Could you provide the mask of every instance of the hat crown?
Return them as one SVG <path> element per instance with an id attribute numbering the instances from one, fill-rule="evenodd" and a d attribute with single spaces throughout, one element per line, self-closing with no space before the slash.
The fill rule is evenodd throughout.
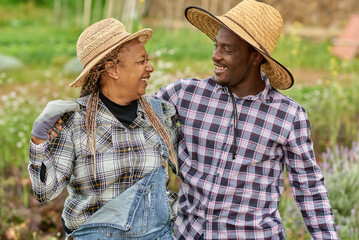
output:
<path id="1" fill-rule="evenodd" d="M 267 4 L 262 3 L 254 0 L 244 0 L 236 6 L 228 11 L 228 12 L 222 16 L 228 18 L 237 24 L 246 31 L 257 44 L 258 48 L 264 48 L 267 53 L 272 54 L 276 46 L 278 40 L 282 31 L 283 24 L 283 20 L 279 12 L 273 7 Z"/>
<path id="2" fill-rule="evenodd" d="M 113 46 L 120 41 L 131 35 L 126 30 L 125 26 L 121 22 L 116 19 L 112 18 L 108 18 L 95 23 L 90 26 L 82 32 L 78 39 L 77 44 L 77 56 L 84 68 L 97 56 Z"/>

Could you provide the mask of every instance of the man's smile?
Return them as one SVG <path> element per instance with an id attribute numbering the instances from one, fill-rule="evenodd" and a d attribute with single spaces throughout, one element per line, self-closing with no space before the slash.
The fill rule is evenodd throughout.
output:
<path id="1" fill-rule="evenodd" d="M 215 65 L 214 72 L 216 75 L 223 73 L 228 69 L 228 67 L 217 65 Z"/>

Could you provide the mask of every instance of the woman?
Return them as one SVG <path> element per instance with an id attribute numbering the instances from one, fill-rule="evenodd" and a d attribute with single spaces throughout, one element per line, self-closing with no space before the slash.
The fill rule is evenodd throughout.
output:
<path id="1" fill-rule="evenodd" d="M 133 34 L 128 33 L 122 23 L 115 19 L 109 18 L 96 23 L 84 30 L 77 41 L 77 55 L 84 68 L 81 74 L 70 86 L 82 87 L 80 98 L 73 101 L 51 101 L 34 123 L 32 133 L 32 140 L 30 144 L 30 162 L 28 168 L 35 197 L 42 202 L 47 202 L 57 197 L 67 185 L 69 195 L 65 201 L 62 218 L 68 239 L 119 239 L 123 238 L 142 239 L 172 239 L 171 215 L 166 184 L 168 179 L 167 168 L 167 160 L 170 159 L 171 166 L 177 171 L 177 162 L 175 148 L 178 136 L 176 125 L 174 119 L 175 111 L 171 104 L 159 100 L 143 97 L 153 68 L 148 61 L 148 56 L 144 45 L 152 35 L 152 29 L 144 29 Z M 62 114 L 62 129 L 57 138 L 48 139 L 48 133 Z"/>

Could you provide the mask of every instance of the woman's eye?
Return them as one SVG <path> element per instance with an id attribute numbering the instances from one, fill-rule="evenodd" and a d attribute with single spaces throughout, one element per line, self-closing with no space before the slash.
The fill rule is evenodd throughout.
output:
<path id="1" fill-rule="evenodd" d="M 147 59 L 149 58 L 145 59 L 139 62 L 139 63 L 144 64 L 147 62 L 149 62 L 149 59 Z"/>

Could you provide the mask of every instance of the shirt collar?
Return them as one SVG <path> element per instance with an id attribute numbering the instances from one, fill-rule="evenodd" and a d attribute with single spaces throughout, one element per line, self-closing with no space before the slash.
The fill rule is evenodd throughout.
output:
<path id="1" fill-rule="evenodd" d="M 151 124 L 145 115 L 145 113 L 141 105 L 142 104 L 138 104 L 137 111 L 137 115 L 136 119 L 132 122 L 130 126 L 131 128 L 152 126 L 151 125 Z M 102 119 L 107 120 L 112 122 L 115 121 L 116 117 L 109 111 L 103 102 L 99 98 L 98 113 L 99 114 L 101 115 L 100 119 Z M 80 106 L 81 110 L 86 112 L 86 108 L 90 95 L 86 95 L 88 96 L 85 96 L 75 100 Z"/>
<path id="2" fill-rule="evenodd" d="M 270 93 L 272 89 L 272 87 L 270 83 L 270 81 L 267 75 L 262 72 L 261 73 L 261 77 L 265 84 L 265 88 L 261 92 L 256 95 L 249 95 L 241 98 L 241 99 L 246 100 L 256 101 L 257 100 L 264 102 L 270 102 L 271 100 Z M 215 83 L 214 92 L 220 92 L 230 95 L 229 92 L 228 87 L 225 87 Z M 214 81 L 214 76 L 213 75 L 210 79 Z"/>

